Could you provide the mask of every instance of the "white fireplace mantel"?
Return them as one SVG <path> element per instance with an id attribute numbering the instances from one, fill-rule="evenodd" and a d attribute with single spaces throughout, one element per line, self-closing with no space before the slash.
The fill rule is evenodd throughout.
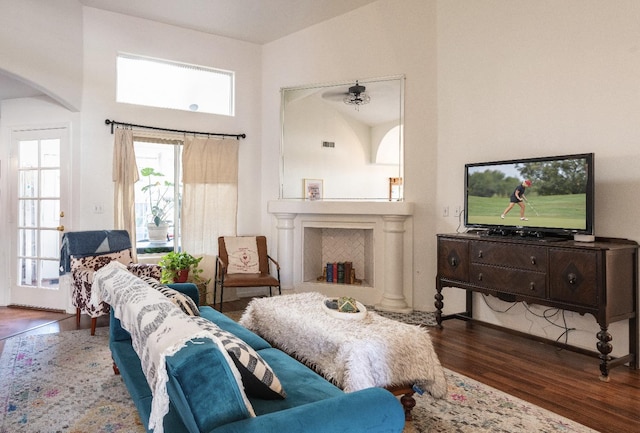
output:
<path id="1" fill-rule="evenodd" d="M 282 290 L 287 291 L 318 291 L 329 296 L 351 296 L 365 303 L 385 311 L 406 312 L 411 311 L 413 292 L 412 288 L 413 214 L 413 203 L 408 202 L 330 201 L 286 200 L 268 201 L 268 210 L 276 219 L 276 227 L 278 236 L 277 249 L 278 258 L 281 268 Z M 373 283 L 372 287 L 304 281 L 305 228 L 362 229 L 371 230 L 373 234 Z"/>
<path id="2" fill-rule="evenodd" d="M 329 201 L 319 200 L 315 201 L 305 200 L 276 200 L 268 202 L 268 212 L 274 214 L 281 213 L 304 214 L 339 215 L 398 215 L 409 216 L 413 214 L 413 203 L 408 202 L 386 201 L 372 202 L 374 201 Z"/>

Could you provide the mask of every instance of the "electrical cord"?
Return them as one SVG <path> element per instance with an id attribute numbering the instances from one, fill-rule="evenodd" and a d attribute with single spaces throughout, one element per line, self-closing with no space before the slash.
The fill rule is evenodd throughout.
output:
<path id="1" fill-rule="evenodd" d="M 466 209 L 462 208 L 458 215 L 458 225 L 456 229 L 456 233 L 460 233 L 460 230 L 463 225 L 463 217 L 465 210 Z M 466 230 L 465 231 L 466 233 Z"/>
<path id="2" fill-rule="evenodd" d="M 566 315 L 566 311 L 558 308 L 547 308 L 540 314 L 535 312 L 527 302 L 514 302 L 505 309 L 499 309 L 491 305 L 488 301 L 488 295 L 482 293 L 482 298 L 486 306 L 491 310 L 498 313 L 505 313 L 509 311 L 517 305 L 521 303 L 526 310 L 535 317 L 541 318 L 553 326 L 564 330 L 555 340 L 556 343 L 560 342 L 564 336 L 564 344 L 568 346 L 568 338 L 570 330 L 575 332 L 576 328 L 570 328 L 567 323 Z M 561 317 L 563 324 L 561 325 L 551 320 L 558 315 Z M 562 348 L 558 348 L 558 352 L 564 349 Z"/>
<path id="3" fill-rule="evenodd" d="M 568 346 L 568 340 L 569 332 L 577 329 L 575 328 L 570 328 L 567 323 L 566 316 L 566 311 L 561 309 L 555 308 L 549 308 L 544 310 L 542 314 L 539 314 L 533 311 L 529 305 L 525 302 L 523 302 L 523 305 L 528 312 L 537 317 L 542 318 L 552 325 L 558 328 L 563 329 L 563 332 L 557 337 L 555 341 L 558 342 L 564 337 L 564 344 Z M 555 316 L 559 315 L 560 313 L 563 323 L 563 325 L 558 324 L 551 320 Z M 557 349 L 562 351 L 562 348 Z M 553 314 L 548 314 L 550 312 Z"/>

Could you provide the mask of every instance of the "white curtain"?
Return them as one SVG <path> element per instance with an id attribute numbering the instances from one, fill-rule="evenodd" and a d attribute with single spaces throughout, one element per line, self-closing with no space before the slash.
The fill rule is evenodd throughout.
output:
<path id="1" fill-rule="evenodd" d="M 135 207 L 135 193 L 134 184 L 138 181 L 139 177 L 135 156 L 133 141 L 133 130 L 117 128 L 115 132 L 113 159 L 113 171 L 112 175 L 114 183 L 114 228 L 128 230 L 131 239 L 132 245 L 133 260 L 137 261 L 135 244 L 136 240 Z"/>
<path id="2" fill-rule="evenodd" d="M 217 241 L 218 236 L 235 236 L 237 228 L 238 141 L 235 139 L 227 139 L 186 137 L 182 157 L 182 174 L 183 189 L 181 223 L 182 244 L 183 249 L 196 257 L 204 256 L 201 264 L 204 278 L 213 278 L 215 267 L 215 258 L 218 252 Z"/>

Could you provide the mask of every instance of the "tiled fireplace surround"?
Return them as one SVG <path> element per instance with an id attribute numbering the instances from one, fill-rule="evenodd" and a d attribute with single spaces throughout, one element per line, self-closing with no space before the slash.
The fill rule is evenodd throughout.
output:
<path id="1" fill-rule="evenodd" d="M 388 311 L 403 312 L 412 311 L 412 298 L 413 204 L 405 202 L 292 201 L 278 200 L 268 202 L 268 210 L 275 218 L 277 234 L 277 255 L 281 268 L 282 292 L 318 291 L 328 296 L 352 296 L 364 304 Z M 364 280 L 361 285 L 333 284 L 317 280 L 327 262 L 352 261 L 358 279 Z"/>

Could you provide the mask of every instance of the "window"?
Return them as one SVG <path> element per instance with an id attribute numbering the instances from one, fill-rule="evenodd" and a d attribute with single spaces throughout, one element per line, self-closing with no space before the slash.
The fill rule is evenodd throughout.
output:
<path id="1" fill-rule="evenodd" d="M 192 111 L 231 116 L 234 116 L 234 72 L 157 59 L 146 58 L 133 55 L 120 54 L 117 58 L 117 102 L 164 108 Z"/>
<path id="2" fill-rule="evenodd" d="M 139 254 L 166 252 L 180 249 L 180 207 L 182 192 L 182 186 L 180 182 L 181 157 L 182 145 L 176 144 L 168 144 L 159 142 L 134 140 L 137 167 L 140 172 L 140 179 L 135 186 L 136 244 Z"/>

